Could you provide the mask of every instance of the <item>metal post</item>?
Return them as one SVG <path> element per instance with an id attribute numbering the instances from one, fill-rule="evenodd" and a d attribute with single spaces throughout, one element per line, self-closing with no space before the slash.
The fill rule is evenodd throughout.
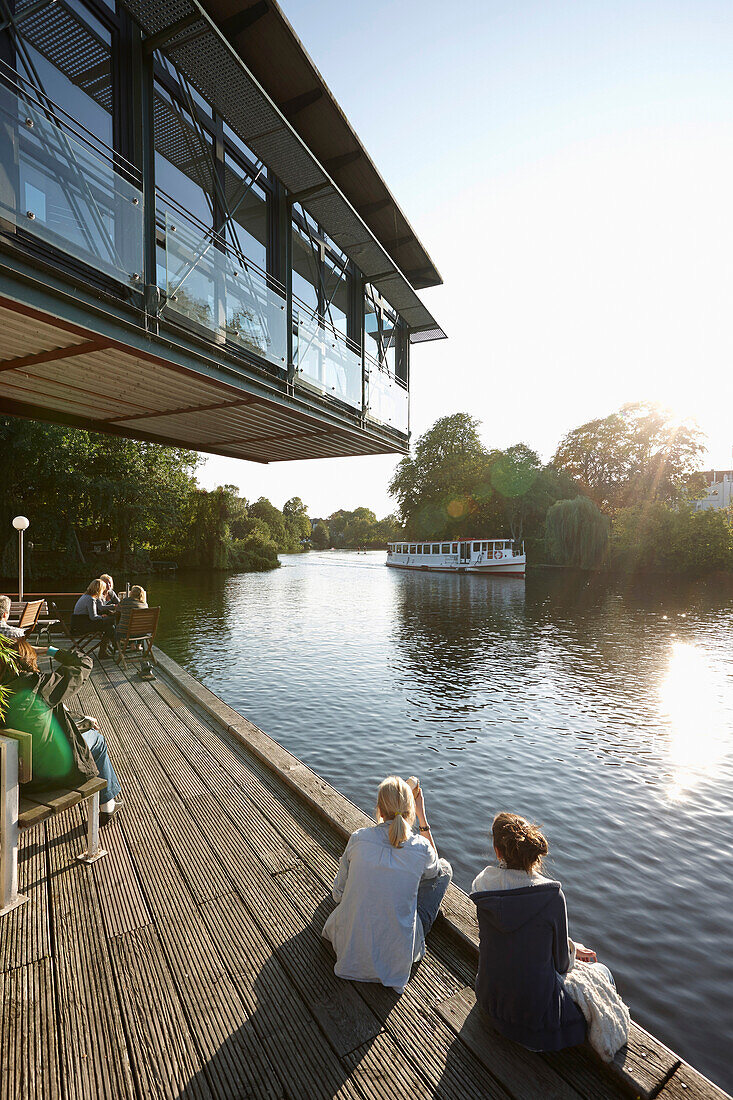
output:
<path id="1" fill-rule="evenodd" d="M 19 601 L 23 601 L 23 574 L 24 570 L 23 555 L 23 537 L 24 533 L 22 528 L 18 531 L 19 539 Z"/>
<path id="2" fill-rule="evenodd" d="M 78 857 L 79 861 L 92 864 L 108 853 L 99 847 L 99 818 L 100 796 L 97 791 L 88 801 L 87 851 Z"/>
<path id="3" fill-rule="evenodd" d="M 30 899 L 18 893 L 18 814 L 19 804 L 18 781 L 18 743 L 13 739 L 0 736 L 0 918 Z"/>

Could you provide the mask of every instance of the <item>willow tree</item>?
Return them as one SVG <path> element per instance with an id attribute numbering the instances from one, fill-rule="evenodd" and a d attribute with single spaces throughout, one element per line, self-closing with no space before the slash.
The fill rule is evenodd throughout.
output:
<path id="1" fill-rule="evenodd" d="M 550 507 L 546 515 L 545 534 L 547 549 L 551 558 L 556 564 L 590 569 L 600 566 L 606 556 L 608 548 L 610 521 L 588 497 L 577 496 L 574 500 L 559 500 Z"/>

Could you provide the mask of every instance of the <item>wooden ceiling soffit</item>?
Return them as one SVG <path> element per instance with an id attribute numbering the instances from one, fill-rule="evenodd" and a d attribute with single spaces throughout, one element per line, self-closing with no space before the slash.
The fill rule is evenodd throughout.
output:
<path id="1" fill-rule="evenodd" d="M 60 348 L 52 349 L 31 355 L 0 362 L 0 372 L 24 369 L 41 364 L 73 357 L 83 356 L 109 347 L 109 342 L 102 340 L 95 340 Z"/>
<path id="2" fill-rule="evenodd" d="M 271 434 L 267 435 L 251 437 L 239 437 L 216 442 L 212 445 L 219 446 L 228 446 L 239 445 L 243 447 L 247 447 L 257 443 L 278 443 L 303 438 L 313 438 L 321 435 L 326 436 L 334 434 L 334 429 L 321 429 L 314 431 L 308 431 L 276 435 Z"/>
<path id="3" fill-rule="evenodd" d="M 205 412 L 248 405 L 257 403 L 258 399 L 254 397 L 246 397 L 241 399 L 221 401 L 204 405 L 180 407 L 173 409 L 149 411 L 139 414 L 130 414 L 108 418 L 104 423 L 118 423 L 163 417 Z"/>

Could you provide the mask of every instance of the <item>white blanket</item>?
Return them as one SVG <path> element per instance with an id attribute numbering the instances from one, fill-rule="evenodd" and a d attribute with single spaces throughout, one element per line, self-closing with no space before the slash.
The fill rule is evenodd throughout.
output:
<path id="1" fill-rule="evenodd" d="M 604 1062 L 611 1062 L 618 1051 L 627 1043 L 630 1021 L 630 1015 L 628 1009 L 604 973 L 593 965 L 577 961 L 563 978 L 565 989 L 583 1013 L 588 1026 L 588 1041 Z"/>

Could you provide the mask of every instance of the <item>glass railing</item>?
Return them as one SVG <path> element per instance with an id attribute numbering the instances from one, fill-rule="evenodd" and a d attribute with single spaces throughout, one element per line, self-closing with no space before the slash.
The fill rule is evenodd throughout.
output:
<path id="1" fill-rule="evenodd" d="M 125 284 L 142 288 L 143 256 L 143 194 L 115 169 L 112 152 L 72 123 L 55 117 L 51 107 L 29 91 L 15 90 L 0 83 L 0 217 L 24 232 Z"/>
<path id="2" fill-rule="evenodd" d="M 326 326 L 306 308 L 301 308 L 294 300 L 293 307 L 293 357 L 296 378 L 323 393 L 339 400 L 356 409 L 362 409 L 362 362 L 360 353 L 351 347 L 344 336 L 332 328 Z"/>
<path id="3" fill-rule="evenodd" d="M 409 428 L 409 393 L 406 387 L 392 375 L 380 368 L 371 358 L 366 357 L 367 383 L 367 404 L 366 413 L 368 418 L 382 424 L 387 425 L 407 435 Z"/>
<path id="4" fill-rule="evenodd" d="M 159 260 L 159 279 L 165 292 L 164 315 L 183 317 L 222 340 L 233 343 L 264 358 L 282 368 L 287 365 L 287 318 L 284 294 L 274 281 L 252 263 L 214 237 L 211 231 L 186 220 L 182 215 L 167 210 L 159 213 L 158 222 Z"/>

